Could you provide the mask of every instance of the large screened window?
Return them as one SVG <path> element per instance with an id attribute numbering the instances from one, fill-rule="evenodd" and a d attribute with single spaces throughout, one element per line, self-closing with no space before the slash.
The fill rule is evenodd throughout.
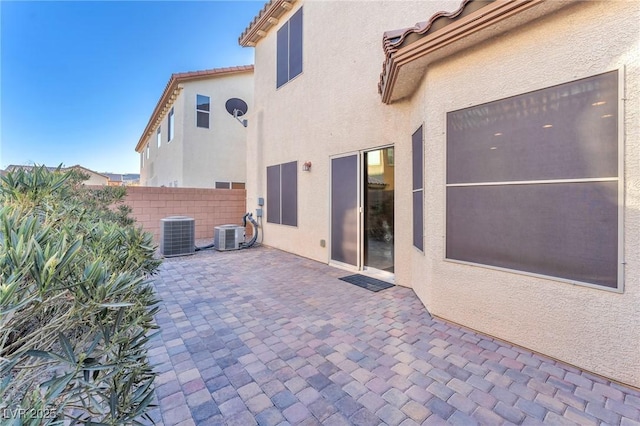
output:
<path id="1" fill-rule="evenodd" d="M 450 259 L 519 271 L 602 287 L 620 288 L 618 243 L 619 221 L 619 185 L 622 174 L 619 169 L 618 134 L 618 73 L 615 71 L 453 112 L 447 113 L 447 162 L 446 257 Z"/>
<path id="2" fill-rule="evenodd" d="M 423 164 L 423 128 L 421 125 L 412 136 L 412 180 L 413 198 L 412 202 L 413 220 L 413 245 L 421 251 L 424 249 L 424 236 L 423 227 L 424 211 Z"/>
<path id="3" fill-rule="evenodd" d="M 297 226 L 297 161 L 267 167 L 267 222 L 293 226 Z"/>
<path id="4" fill-rule="evenodd" d="M 302 69 L 303 35 L 302 36 L 303 18 L 303 12 L 301 7 L 277 32 L 277 89 L 301 73 Z"/>
<path id="5" fill-rule="evenodd" d="M 210 97 L 198 94 L 196 104 L 196 121 L 197 127 L 204 128 L 209 128 L 210 116 Z"/>

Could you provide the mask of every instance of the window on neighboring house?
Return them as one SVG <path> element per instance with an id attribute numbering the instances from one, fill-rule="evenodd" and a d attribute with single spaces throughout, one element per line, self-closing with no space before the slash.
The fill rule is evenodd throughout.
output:
<path id="1" fill-rule="evenodd" d="M 449 259 L 518 271 L 601 288 L 620 288 L 622 280 L 619 240 L 622 178 L 620 163 L 618 116 L 618 71 L 603 74 L 449 113 L 447 119 L 446 255 Z"/>
<path id="2" fill-rule="evenodd" d="M 277 89 L 298 75 L 302 73 L 303 49 L 303 35 L 302 31 L 303 25 L 303 12 L 301 7 L 277 32 Z"/>
<path id="3" fill-rule="evenodd" d="M 232 182 L 231 185 L 231 189 L 245 189 L 245 183 L 243 182 Z"/>
<path id="4" fill-rule="evenodd" d="M 197 94 L 197 99 L 196 105 L 197 123 L 197 127 L 205 128 L 209 128 L 210 104 L 210 98 L 207 96 Z"/>
<path id="5" fill-rule="evenodd" d="M 297 226 L 297 161 L 267 167 L 267 222 L 292 226 Z"/>
<path id="6" fill-rule="evenodd" d="M 157 132 L 157 147 L 160 148 L 161 144 L 161 129 L 162 128 L 158 127 Z"/>
<path id="7" fill-rule="evenodd" d="M 174 137 L 174 109 L 172 108 L 169 113 L 168 118 L 168 142 L 170 142 Z"/>
<path id="8" fill-rule="evenodd" d="M 423 173 L 423 128 L 421 125 L 412 136 L 412 164 L 413 196 L 413 245 L 423 252 L 424 236 L 423 228 L 424 212 L 424 193 L 423 188 L 424 184 Z"/>
<path id="9" fill-rule="evenodd" d="M 215 181 L 215 188 L 218 189 L 230 189 L 230 183 L 228 182 L 221 182 L 217 181 L 216 183 Z"/>

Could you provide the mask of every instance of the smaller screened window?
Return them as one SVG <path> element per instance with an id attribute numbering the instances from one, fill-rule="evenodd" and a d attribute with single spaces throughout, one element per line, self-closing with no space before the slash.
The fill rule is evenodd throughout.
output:
<path id="1" fill-rule="evenodd" d="M 172 108 L 169 113 L 168 118 L 168 142 L 170 142 L 174 137 L 174 109 Z"/>
<path id="2" fill-rule="evenodd" d="M 413 245 L 423 252 L 424 237 L 423 228 L 424 212 L 423 163 L 423 128 L 421 125 L 412 136 L 412 169 L 413 191 Z"/>
<path id="3" fill-rule="evenodd" d="M 157 147 L 160 148 L 161 144 L 161 129 L 162 128 L 158 127 L 157 132 Z"/>
<path id="4" fill-rule="evenodd" d="M 292 226 L 297 226 L 297 161 L 267 167 L 267 222 Z"/>
<path id="5" fill-rule="evenodd" d="M 196 115 L 197 127 L 204 128 L 210 128 L 210 97 L 198 94 L 196 104 Z"/>

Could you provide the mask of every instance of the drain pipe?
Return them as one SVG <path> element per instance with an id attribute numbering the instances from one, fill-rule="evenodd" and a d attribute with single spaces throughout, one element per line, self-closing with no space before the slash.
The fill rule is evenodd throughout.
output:
<path id="1" fill-rule="evenodd" d="M 248 242 L 241 244 L 240 248 L 243 249 L 250 248 L 256 243 L 258 236 L 258 224 L 254 218 L 253 219 L 253 215 L 250 211 L 243 216 L 243 226 L 247 227 L 246 226 L 247 220 L 251 223 L 253 232 L 253 236 Z"/>

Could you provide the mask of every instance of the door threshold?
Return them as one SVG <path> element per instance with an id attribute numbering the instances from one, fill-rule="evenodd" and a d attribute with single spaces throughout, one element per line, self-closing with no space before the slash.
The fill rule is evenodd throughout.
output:
<path id="1" fill-rule="evenodd" d="M 386 282 L 395 285 L 395 274 L 390 272 L 385 271 L 376 269 L 365 269 L 359 272 L 360 274 Z"/>

